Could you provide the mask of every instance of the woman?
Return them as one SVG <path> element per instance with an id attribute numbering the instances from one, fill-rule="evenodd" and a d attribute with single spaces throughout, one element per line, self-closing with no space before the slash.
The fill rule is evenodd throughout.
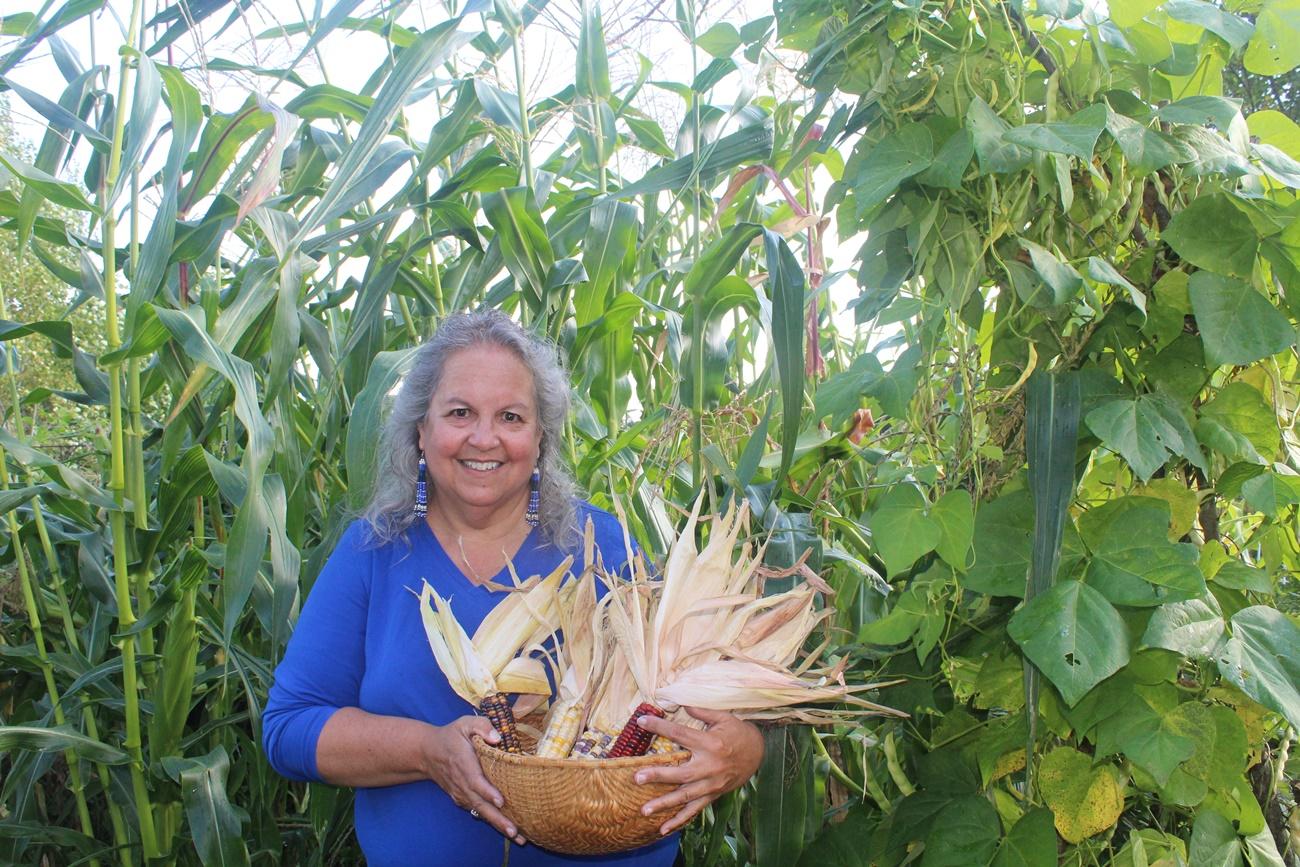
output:
<path id="1" fill-rule="evenodd" d="M 502 811 L 503 799 L 482 773 L 471 743 L 473 734 L 497 742 L 495 729 L 452 691 L 432 658 L 413 593 L 425 578 L 451 603 L 460 622 L 470 634 L 505 593 L 492 588 L 509 584 L 507 561 L 523 576 L 548 573 L 570 552 L 581 557 L 578 530 L 590 517 L 605 566 L 617 570 L 627 561 L 621 531 L 612 516 L 576 499 L 559 451 L 569 400 L 568 378 L 553 349 L 532 337 L 501 313 L 491 311 L 451 316 L 418 352 L 384 430 L 374 495 L 364 517 L 349 526 L 314 585 L 277 673 L 263 717 L 263 742 L 272 766 L 286 777 L 358 788 L 355 809 L 358 839 L 371 865 L 498 864 L 508 847 L 511 866 L 575 863 L 669 866 L 676 856 L 676 836 L 632 852 L 595 859 L 568 859 L 528 845 Z M 693 758 L 680 766 L 643 770 L 637 782 L 676 782 L 678 788 L 645 804 L 644 812 L 672 811 L 660 831 L 669 836 L 714 799 L 749 780 L 762 758 L 762 737 L 754 726 L 729 714 L 698 710 L 705 732 L 647 716 L 642 725 L 691 749 Z"/>

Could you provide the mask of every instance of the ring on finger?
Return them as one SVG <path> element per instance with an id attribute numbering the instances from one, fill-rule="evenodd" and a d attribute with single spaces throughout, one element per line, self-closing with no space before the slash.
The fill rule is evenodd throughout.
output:
<path id="1" fill-rule="evenodd" d="M 470 808 L 469 813 L 471 817 L 477 820 L 481 818 L 481 816 L 478 810 L 474 808 Z"/>

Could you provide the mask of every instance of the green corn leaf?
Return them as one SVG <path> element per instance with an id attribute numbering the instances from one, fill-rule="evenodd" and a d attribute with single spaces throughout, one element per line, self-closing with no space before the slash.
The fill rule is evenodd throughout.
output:
<path id="1" fill-rule="evenodd" d="M 94 90 L 100 68 L 78 74 L 70 81 L 60 97 L 58 105 L 70 114 L 84 121 L 93 106 L 93 102 L 87 95 Z M 33 165 L 52 175 L 57 174 L 71 146 L 70 139 L 52 124 L 43 136 Z M 34 187 L 27 186 L 23 189 L 17 217 L 19 244 L 26 244 L 38 222 L 38 212 L 45 197 Z M 67 244 L 66 232 L 60 231 L 55 238 L 46 233 L 39 233 L 49 242 Z"/>
<path id="2" fill-rule="evenodd" d="M 592 208 L 590 221 L 583 247 L 582 260 L 590 282 L 576 293 L 575 303 L 578 327 L 592 322 L 604 312 L 609 299 L 611 288 L 615 286 L 617 278 L 635 255 L 638 230 L 638 215 L 635 207 L 611 197 L 601 198 Z"/>
<path id="3" fill-rule="evenodd" d="M 97 145 L 106 146 L 110 144 L 109 139 L 59 102 L 55 102 L 35 91 L 29 89 L 6 77 L 0 76 L 0 80 L 34 110 L 44 117 L 53 128 L 81 135 Z"/>
<path id="4" fill-rule="evenodd" d="M 38 23 L 33 21 L 27 21 L 22 26 L 24 37 L 21 42 L 0 59 L 0 75 L 6 74 L 25 57 L 39 43 L 80 19 L 104 8 L 108 0 L 68 0 L 51 15 Z M 52 4 L 44 3 L 42 9 L 48 9 Z"/>
<path id="5" fill-rule="evenodd" d="M 195 205 L 212 191 L 233 162 L 241 147 L 251 138 L 272 124 L 274 118 L 259 109 L 255 97 L 251 96 L 240 109 L 230 114 L 214 113 L 205 124 L 191 164 L 186 166 L 191 170 L 190 180 L 179 198 L 179 213 L 182 217 Z"/>
<path id="6" fill-rule="evenodd" d="M 133 171 L 138 167 L 145 151 L 153 137 L 154 120 L 160 101 L 163 83 L 157 67 L 149 57 L 138 57 L 134 93 L 131 100 L 131 112 L 124 131 L 121 157 L 124 170 L 119 174 L 115 185 L 108 193 L 106 201 L 111 205 L 117 201 L 123 190 L 128 188 Z"/>
<path id="7" fill-rule="evenodd" d="M 198 137 L 203 119 L 198 91 L 184 77 L 180 70 L 170 66 L 162 66 L 157 69 L 163 83 L 171 116 L 171 141 L 161 179 L 162 199 L 141 250 L 139 263 L 128 299 L 128 309 L 135 318 L 157 292 L 172 254 L 181 192 L 181 181 L 186 159 Z"/>
<path id="8" fill-rule="evenodd" d="M 0 515 L 4 515 L 36 497 L 46 488 L 42 486 L 28 486 L 24 487 L 0 490 Z"/>
<path id="9" fill-rule="evenodd" d="M 169 310 L 155 305 L 155 313 L 189 355 L 203 362 L 227 380 L 234 390 L 234 411 L 247 430 L 247 443 L 240 465 L 249 491 L 236 515 L 227 544 L 224 600 L 226 607 L 222 633 L 229 639 L 250 594 L 266 548 L 270 509 L 264 496 L 263 477 L 270 460 L 275 437 L 260 408 L 253 370 L 248 362 L 227 352 L 216 345 L 201 324 L 195 321 L 188 311 Z"/>
<path id="10" fill-rule="evenodd" d="M 555 256 L 541 218 L 539 208 L 531 190 L 524 186 L 516 186 L 483 195 L 483 208 L 489 222 L 496 231 L 496 238 L 507 267 L 521 289 L 529 289 L 538 303 L 546 297 L 545 287 L 546 277 L 555 262 Z"/>
<path id="11" fill-rule="evenodd" d="M 27 186 L 36 190 L 39 194 L 53 203 L 71 209 L 98 213 L 98 209 L 88 201 L 77 185 L 60 180 L 39 168 L 13 156 L 0 155 L 0 163 L 7 168 Z"/>
<path id="12" fill-rule="evenodd" d="M 578 43 L 575 83 L 577 95 L 588 100 L 608 100 L 611 96 L 607 53 L 599 3 L 594 0 L 584 0 L 581 5 L 582 20 Z"/>
<path id="13" fill-rule="evenodd" d="M 722 138 L 705 148 L 700 156 L 698 175 L 702 181 L 709 182 L 719 174 L 750 162 L 765 162 L 771 156 L 773 145 L 773 132 L 770 120 L 759 124 L 752 124 Z M 696 162 L 694 155 L 688 155 L 652 169 L 635 182 L 619 190 L 618 195 L 623 198 L 666 190 L 683 189 L 695 174 Z"/>
<path id="14" fill-rule="evenodd" d="M 1058 568 L 1065 525 L 1069 520 L 1068 507 L 1073 498 L 1075 483 L 1075 456 L 1081 401 L 1079 378 L 1068 372 L 1036 373 L 1030 378 L 1026 393 L 1026 449 L 1029 483 L 1035 506 L 1033 549 L 1025 600 L 1030 601 L 1053 584 Z"/>
<path id="15" fill-rule="evenodd" d="M 234 867 L 249 864 L 249 857 L 242 836 L 242 826 L 248 817 L 230 803 L 227 792 L 227 779 L 229 771 L 229 758 L 224 747 L 219 746 L 201 758 L 170 758 L 164 760 L 163 766 L 170 776 L 180 783 L 189 830 L 203 867 Z"/>
<path id="16" fill-rule="evenodd" d="M 88 481 L 75 469 L 60 462 L 0 429 L 0 444 L 5 450 L 9 458 L 30 470 L 42 472 L 52 480 L 61 485 L 83 502 L 102 508 L 117 508 L 114 498 Z"/>
<path id="17" fill-rule="evenodd" d="M 461 19 L 453 19 L 436 26 L 423 33 L 414 44 L 400 52 L 392 71 L 377 95 L 354 139 L 340 158 L 335 176 L 312 210 L 303 218 L 299 229 L 289 245 L 294 248 L 326 222 L 338 203 L 350 193 L 353 185 L 371 160 L 416 83 L 455 51 L 467 38 L 458 31 Z"/>
<path id="18" fill-rule="evenodd" d="M 123 764 L 129 761 L 129 757 L 125 752 L 81 734 L 65 726 L 45 727 L 19 726 L 0 726 L 0 750 L 47 752 L 60 752 L 71 750 L 84 759 L 111 765 Z"/>
<path id="19" fill-rule="evenodd" d="M 414 359 L 415 348 L 381 353 L 372 362 L 365 386 L 356 397 L 349 420 L 345 450 L 350 496 L 354 508 L 361 508 L 371 495 L 375 469 L 375 444 L 380 441 L 384 400 Z"/>
<path id="20" fill-rule="evenodd" d="M 813 801 L 814 765 L 809 730 L 803 727 L 774 727 L 763 730 L 766 746 L 763 763 L 758 771 L 756 796 L 752 805 L 754 822 L 754 858 L 758 867 L 781 867 L 796 863 L 805 841 L 809 813 L 820 809 Z"/>
<path id="21" fill-rule="evenodd" d="M 473 84 L 476 97 L 484 113 L 493 123 L 506 128 L 522 136 L 523 124 L 517 95 L 500 89 L 483 79 L 475 79 Z"/>
<path id="22" fill-rule="evenodd" d="M 793 462 L 800 426 L 805 376 L 804 335 L 805 281 L 802 267 L 784 239 L 771 230 L 764 230 L 764 243 L 767 261 L 769 290 L 772 307 L 772 338 L 782 400 L 782 419 L 781 436 L 782 458 L 778 479 L 783 482 Z"/>

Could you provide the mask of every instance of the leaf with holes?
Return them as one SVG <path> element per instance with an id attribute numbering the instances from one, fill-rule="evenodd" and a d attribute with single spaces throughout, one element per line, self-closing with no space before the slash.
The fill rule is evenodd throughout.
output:
<path id="1" fill-rule="evenodd" d="M 933 158 L 933 143 L 930 132 L 924 125 L 911 123 L 886 136 L 867 154 L 857 178 L 855 193 L 859 215 L 865 215 L 889 197 L 903 181 L 927 169 Z"/>
<path id="2" fill-rule="evenodd" d="M 1243 63 L 1247 70 L 1258 75 L 1269 76 L 1278 76 L 1286 74 L 1300 64 L 1300 0 L 1268 0 L 1256 18 L 1254 33 L 1246 47 Z"/>
<path id="3" fill-rule="evenodd" d="M 1218 666 L 1221 674 L 1257 702 L 1281 714 L 1292 726 L 1300 727 L 1300 653 L 1300 628 L 1282 613 L 1268 606 L 1256 605 L 1238 612 L 1230 618 L 1231 634 L 1218 651 Z"/>
<path id="4" fill-rule="evenodd" d="M 1130 655 L 1126 628 L 1117 611 L 1100 592 L 1078 581 L 1068 580 L 1059 583 L 1027 604 L 1013 615 L 1008 624 L 1008 632 L 1030 659 L 1057 688 L 1068 705 L 1073 706 L 1094 686 L 1127 664 Z"/>

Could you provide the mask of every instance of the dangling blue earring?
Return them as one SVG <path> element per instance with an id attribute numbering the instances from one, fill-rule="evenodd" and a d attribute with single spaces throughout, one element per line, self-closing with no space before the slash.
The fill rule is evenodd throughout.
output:
<path id="1" fill-rule="evenodd" d="M 539 469 L 535 468 L 532 474 L 530 482 L 530 492 L 528 504 L 525 516 L 526 522 L 532 527 L 537 527 L 540 522 L 539 512 L 540 500 L 539 485 L 540 487 L 540 473 Z"/>
<path id="2" fill-rule="evenodd" d="M 427 488 L 426 477 L 427 463 L 422 454 L 417 462 L 418 473 L 415 500 L 412 513 L 418 518 L 424 519 L 427 515 Z"/>

